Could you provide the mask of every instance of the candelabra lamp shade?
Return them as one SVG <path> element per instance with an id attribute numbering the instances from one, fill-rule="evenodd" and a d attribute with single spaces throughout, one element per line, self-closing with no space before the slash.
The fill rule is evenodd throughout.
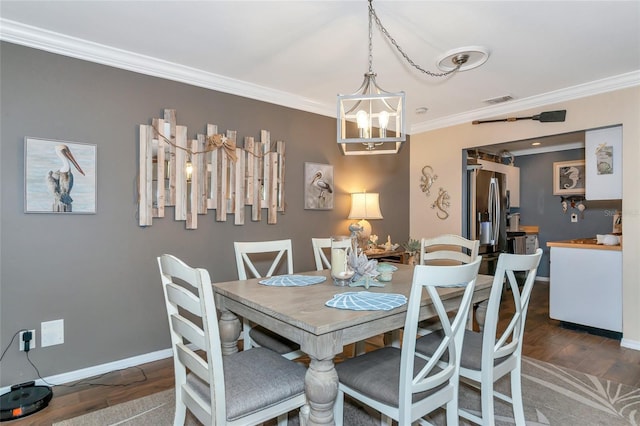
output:
<path id="1" fill-rule="evenodd" d="M 351 208 L 348 219 L 352 219 L 359 220 L 358 225 L 360 226 L 361 230 L 359 234 L 359 239 L 366 242 L 371 234 L 372 229 L 368 219 L 383 219 L 379 204 L 379 194 L 362 192 L 363 193 L 351 193 Z"/>
<path id="2" fill-rule="evenodd" d="M 394 154 L 398 152 L 402 143 L 406 140 L 404 112 L 405 108 L 405 92 L 392 93 L 386 92 L 377 86 L 374 73 L 370 72 L 365 74 L 364 82 L 358 92 L 348 95 L 338 95 L 338 115 L 337 138 L 344 155 L 361 155 Z"/>

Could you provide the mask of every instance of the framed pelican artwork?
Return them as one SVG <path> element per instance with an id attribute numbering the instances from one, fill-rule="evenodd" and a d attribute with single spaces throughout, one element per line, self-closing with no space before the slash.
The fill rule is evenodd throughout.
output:
<path id="1" fill-rule="evenodd" d="M 96 187 L 96 158 L 97 146 L 92 144 L 25 137 L 25 192 L 24 201 L 26 213 L 64 213 L 95 214 L 97 202 Z"/>
<path id="2" fill-rule="evenodd" d="M 326 164 L 310 163 L 306 161 L 304 172 L 304 209 L 323 210 L 331 210 L 334 206 L 334 183 L 333 166 Z"/>
<path id="3" fill-rule="evenodd" d="M 585 194 L 585 160 L 572 160 L 574 161 L 553 162 L 553 195 L 574 195 Z"/>

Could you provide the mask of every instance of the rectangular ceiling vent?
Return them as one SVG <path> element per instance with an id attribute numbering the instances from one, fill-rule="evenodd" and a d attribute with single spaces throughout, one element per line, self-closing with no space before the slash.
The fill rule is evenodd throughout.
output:
<path id="1" fill-rule="evenodd" d="M 485 100 L 482 102 L 492 105 L 506 102 L 514 99 L 513 96 L 506 94 L 508 95 L 505 95 Z"/>

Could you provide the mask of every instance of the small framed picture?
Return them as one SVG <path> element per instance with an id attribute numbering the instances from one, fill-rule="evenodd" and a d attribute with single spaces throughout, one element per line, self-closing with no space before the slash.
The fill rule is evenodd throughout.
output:
<path id="1" fill-rule="evenodd" d="M 97 201 L 96 188 L 96 145 L 81 143 L 26 137 L 25 142 L 25 183 L 24 208 L 26 213 L 66 213 L 95 214 Z"/>
<path id="2" fill-rule="evenodd" d="M 304 209 L 327 210 L 333 209 L 334 205 L 334 183 L 333 166 L 326 164 L 310 163 L 306 161 L 304 172 Z"/>
<path id="3" fill-rule="evenodd" d="M 604 143 L 599 145 L 596 149 L 595 156 L 596 154 L 597 174 L 600 175 L 608 175 L 614 173 L 613 163 L 613 146 Z"/>
<path id="4" fill-rule="evenodd" d="M 553 162 L 553 195 L 574 195 L 585 194 L 585 160 L 572 160 L 574 161 Z"/>

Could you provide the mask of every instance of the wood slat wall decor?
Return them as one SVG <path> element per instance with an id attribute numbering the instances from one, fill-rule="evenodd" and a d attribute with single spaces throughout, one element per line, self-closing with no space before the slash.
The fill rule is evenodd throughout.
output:
<path id="1" fill-rule="evenodd" d="M 148 226 L 152 225 L 152 220 L 154 211 L 153 186 L 151 179 L 144 179 L 140 178 L 138 183 L 139 221 L 139 226 Z M 145 176 L 149 176 L 154 174 L 153 161 L 153 142 L 152 137 L 153 131 L 147 126 L 141 126 L 139 134 L 139 145 L 140 177 Z"/>
<path id="2" fill-rule="evenodd" d="M 285 142 L 277 141 L 273 151 L 269 131 L 262 129 L 259 143 L 252 137 L 244 137 L 244 147 L 237 147 L 237 131 L 228 130 L 225 135 L 219 134 L 217 125 L 207 124 L 205 134 L 197 134 L 195 139 L 189 139 L 187 127 L 178 125 L 175 110 L 165 109 L 163 118 L 153 118 L 150 125 L 140 125 L 139 134 L 139 226 L 151 226 L 154 218 L 164 217 L 166 206 L 174 206 L 175 220 L 185 221 L 186 229 L 197 229 L 198 214 L 207 214 L 208 210 L 215 209 L 216 221 L 227 221 L 227 214 L 234 214 L 234 225 L 243 225 L 245 221 L 245 206 L 251 206 L 251 221 L 262 221 L 262 209 L 267 209 L 267 224 L 277 224 L 277 212 L 285 212 L 284 190 L 285 184 Z M 186 171 L 189 162 L 190 174 Z"/>

